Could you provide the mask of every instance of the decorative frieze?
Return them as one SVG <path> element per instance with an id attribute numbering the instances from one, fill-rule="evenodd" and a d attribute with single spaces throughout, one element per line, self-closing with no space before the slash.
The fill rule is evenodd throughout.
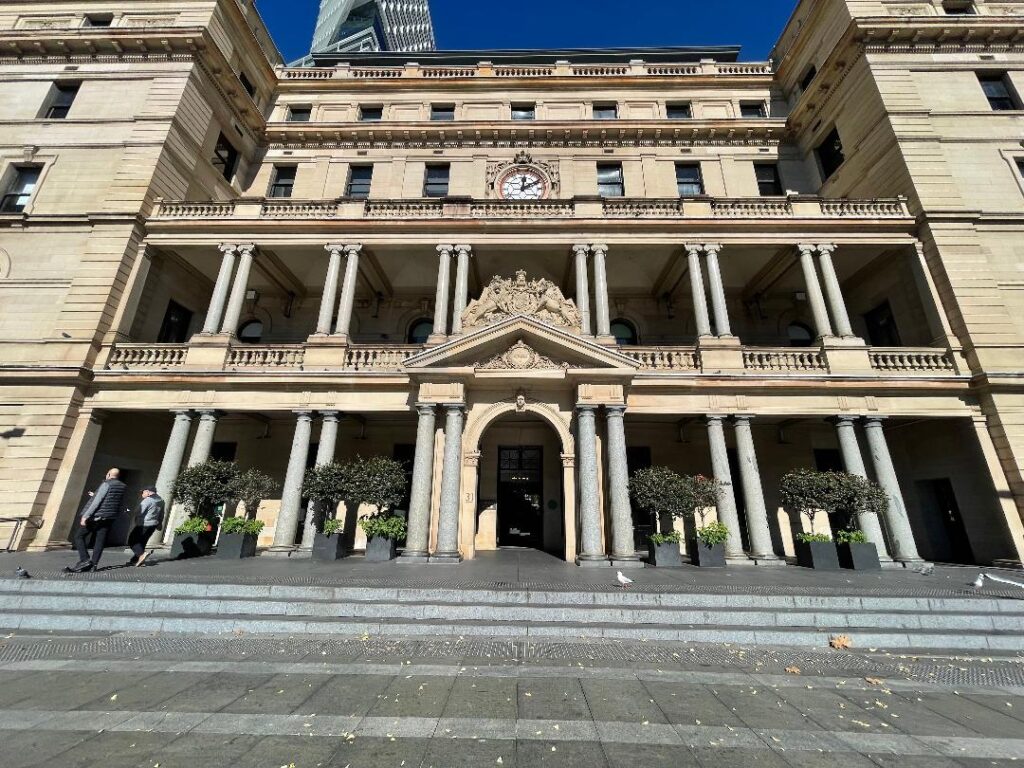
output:
<path id="1" fill-rule="evenodd" d="M 520 340 L 505 352 L 495 356 L 486 361 L 475 366 L 478 370 L 527 370 L 550 369 L 561 369 L 570 367 L 568 363 L 556 363 L 548 357 L 541 355 L 520 339 Z"/>

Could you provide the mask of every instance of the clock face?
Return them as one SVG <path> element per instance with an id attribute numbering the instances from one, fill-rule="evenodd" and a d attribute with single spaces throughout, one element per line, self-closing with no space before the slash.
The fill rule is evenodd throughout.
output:
<path id="1" fill-rule="evenodd" d="M 547 183 L 544 177 L 536 171 L 527 167 L 514 168 L 503 176 L 499 183 L 499 191 L 502 198 L 510 200 L 538 200 L 544 198 L 547 193 Z"/>

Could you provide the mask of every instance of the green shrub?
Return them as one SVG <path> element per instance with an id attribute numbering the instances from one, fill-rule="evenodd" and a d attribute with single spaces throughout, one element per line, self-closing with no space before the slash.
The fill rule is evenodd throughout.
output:
<path id="1" fill-rule="evenodd" d="M 189 516 L 212 517 L 216 506 L 238 498 L 239 469 L 234 462 L 210 460 L 187 468 L 177 477 L 172 494 L 174 499 L 181 502 Z"/>
<path id="2" fill-rule="evenodd" d="M 653 544 L 657 546 L 665 544 L 679 544 L 682 538 L 680 532 L 676 531 L 672 531 L 672 532 L 665 534 L 656 533 L 649 536 L 649 541 Z"/>
<path id="3" fill-rule="evenodd" d="M 796 535 L 796 539 L 800 542 L 805 543 L 828 543 L 832 542 L 832 538 L 828 534 L 820 533 L 813 533 L 801 532 Z"/>
<path id="4" fill-rule="evenodd" d="M 344 498 L 357 506 L 363 504 L 376 506 L 378 516 L 384 516 L 401 502 L 405 495 L 408 483 L 405 468 L 401 462 L 387 457 L 378 456 L 367 458 L 359 457 L 343 466 Z"/>
<path id="5" fill-rule="evenodd" d="M 382 538 L 394 540 L 401 540 L 406 536 L 407 528 L 406 522 L 403 518 L 396 516 L 381 516 L 375 515 L 360 520 L 359 524 L 367 538 Z"/>
<path id="6" fill-rule="evenodd" d="M 213 532 L 213 525 L 211 521 L 205 517 L 195 516 L 189 516 L 175 530 L 175 534 L 186 535 L 196 535 Z"/>
<path id="7" fill-rule="evenodd" d="M 700 542 L 709 547 L 723 544 L 728 540 L 730 533 L 726 525 L 720 522 L 714 522 L 697 529 L 697 537 Z"/>
<path id="8" fill-rule="evenodd" d="M 888 497 L 879 486 L 863 477 L 843 472 L 819 472 L 807 469 L 797 469 L 784 476 L 780 488 L 780 497 L 784 506 L 806 516 L 812 523 L 817 512 L 837 513 L 852 517 L 861 514 L 883 514 L 888 508 Z"/>
<path id="9" fill-rule="evenodd" d="M 714 479 L 703 476 L 682 476 L 665 466 L 655 466 L 637 471 L 630 480 L 629 488 L 635 504 L 658 517 L 663 533 L 671 532 L 671 519 L 692 516 L 698 517 L 703 525 L 707 509 L 716 507 L 720 483 Z"/>
<path id="10" fill-rule="evenodd" d="M 867 538 L 864 532 L 859 530 L 842 530 L 837 533 L 836 538 L 837 543 L 842 544 L 864 544 L 869 543 Z"/>
<path id="11" fill-rule="evenodd" d="M 251 520 L 244 517 L 233 517 L 224 519 L 221 524 L 221 534 L 238 534 L 259 536 L 266 524 L 263 521 Z"/>
<path id="12" fill-rule="evenodd" d="M 343 521 L 331 518 L 324 521 L 322 533 L 325 535 L 330 536 L 335 535 L 339 535 L 343 533 Z"/>
<path id="13" fill-rule="evenodd" d="M 246 516 L 251 520 L 255 519 L 260 504 L 279 490 L 280 486 L 275 479 L 257 469 L 251 468 L 240 474 L 237 481 L 237 496 L 242 502 L 245 508 Z"/>
<path id="14" fill-rule="evenodd" d="M 307 470 L 304 477 L 302 492 L 305 497 L 317 502 L 336 504 L 345 498 L 346 490 L 344 472 L 344 467 L 336 462 L 314 467 Z"/>

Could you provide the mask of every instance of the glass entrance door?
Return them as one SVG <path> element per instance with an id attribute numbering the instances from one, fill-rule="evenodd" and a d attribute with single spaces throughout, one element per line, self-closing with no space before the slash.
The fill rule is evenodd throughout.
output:
<path id="1" fill-rule="evenodd" d="M 539 446 L 500 446 L 498 460 L 497 507 L 498 545 L 543 548 L 543 448 Z"/>

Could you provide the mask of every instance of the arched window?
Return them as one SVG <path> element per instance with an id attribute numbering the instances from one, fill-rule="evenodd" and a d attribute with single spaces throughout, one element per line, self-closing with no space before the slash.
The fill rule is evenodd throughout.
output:
<path id="1" fill-rule="evenodd" d="M 242 324 L 238 331 L 238 337 L 241 342 L 254 344 L 260 342 L 262 338 L 264 330 L 263 322 L 257 319 L 252 319 Z"/>
<path id="2" fill-rule="evenodd" d="M 410 325 L 407 337 L 407 343 L 414 344 L 424 344 L 433 331 L 433 323 L 432 319 L 422 318 L 415 321 Z"/>
<path id="3" fill-rule="evenodd" d="M 800 322 L 791 322 L 787 328 L 787 334 L 789 341 L 790 347 L 807 347 L 812 345 L 814 341 L 814 334 L 811 328 L 805 324 Z"/>
<path id="4" fill-rule="evenodd" d="M 611 322 L 610 327 L 611 333 L 615 338 L 618 344 L 623 345 L 635 345 L 639 342 L 637 330 L 633 324 L 627 320 L 620 318 Z"/>

